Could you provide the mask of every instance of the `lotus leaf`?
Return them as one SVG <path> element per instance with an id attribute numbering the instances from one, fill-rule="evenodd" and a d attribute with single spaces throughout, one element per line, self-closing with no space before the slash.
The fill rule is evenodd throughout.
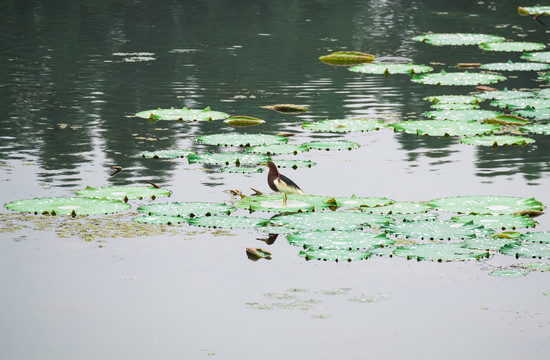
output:
<path id="1" fill-rule="evenodd" d="M 386 206 L 380 206 L 372 209 L 362 209 L 365 211 L 371 211 L 371 210 L 375 213 L 384 214 L 408 214 L 421 213 L 426 212 L 432 209 L 431 205 L 426 204 L 411 202 L 395 202 L 391 204 Z"/>
<path id="2" fill-rule="evenodd" d="M 422 42 L 437 46 L 450 45 L 478 45 L 482 43 L 491 42 L 500 42 L 506 39 L 498 36 L 483 34 L 461 33 L 433 33 L 412 37 L 413 40 Z"/>
<path id="3" fill-rule="evenodd" d="M 309 111 L 309 108 L 305 106 L 292 104 L 277 104 L 275 105 L 263 106 L 263 109 L 264 108 L 276 111 L 282 113 L 289 113 L 293 114 L 305 112 Z"/>
<path id="4" fill-rule="evenodd" d="M 542 109 L 542 108 L 546 109 L 550 108 L 550 98 L 520 98 L 518 99 L 514 99 L 498 100 L 491 102 L 491 105 L 496 107 L 505 108 L 516 109 L 529 107 L 533 109 Z"/>
<path id="5" fill-rule="evenodd" d="M 287 138 L 281 136 L 261 134 L 247 134 L 227 133 L 225 134 L 216 134 L 200 136 L 196 138 L 197 142 L 202 144 L 224 146 L 243 146 L 248 147 L 264 145 L 270 145 L 284 143 L 288 142 Z"/>
<path id="6" fill-rule="evenodd" d="M 122 200 L 126 201 L 130 199 L 140 199 L 149 198 L 154 199 L 158 197 L 170 196 L 171 192 L 168 190 L 158 188 L 151 186 L 114 186 L 95 188 L 89 186 L 84 190 L 80 190 L 76 192 L 77 195 L 89 198 L 116 200 Z"/>
<path id="7" fill-rule="evenodd" d="M 143 118 L 147 118 L 154 122 L 160 120 L 196 121 L 208 121 L 224 119 L 230 116 L 226 113 L 217 111 L 213 111 L 208 107 L 202 110 L 189 109 L 185 107 L 181 109 L 165 109 L 149 110 L 138 112 L 135 116 Z"/>
<path id="8" fill-rule="evenodd" d="M 460 86 L 490 84 L 506 80 L 506 77 L 500 75 L 480 73 L 459 72 L 447 73 L 443 70 L 439 73 L 416 75 L 412 77 L 412 81 L 423 84 L 434 85 L 443 85 Z"/>
<path id="9" fill-rule="evenodd" d="M 372 197 L 358 197 L 353 195 L 350 197 L 341 197 L 333 198 L 337 206 L 342 207 L 352 208 L 365 207 L 370 207 L 385 206 L 390 204 L 394 201 L 386 198 Z"/>
<path id="10" fill-rule="evenodd" d="M 550 124 L 531 124 L 533 125 L 528 125 L 520 128 L 521 131 L 526 132 L 540 134 L 546 135 L 550 135 Z"/>
<path id="11" fill-rule="evenodd" d="M 272 253 L 262 248 L 256 248 L 248 247 L 250 248 L 246 248 L 246 252 L 247 256 L 250 260 L 256 261 L 260 259 L 266 259 L 270 260 L 271 258 Z"/>
<path id="12" fill-rule="evenodd" d="M 506 278 L 517 278 L 527 276 L 529 272 L 524 270 L 513 269 L 501 268 L 503 269 L 498 269 L 494 270 L 489 273 L 490 276 L 496 276 Z"/>
<path id="13" fill-rule="evenodd" d="M 263 172 L 263 168 L 259 167 L 223 167 L 219 170 L 222 172 L 235 173 L 244 174 L 261 173 Z"/>
<path id="14" fill-rule="evenodd" d="M 430 243 L 399 247 L 394 250 L 394 255 L 411 259 L 435 261 L 441 262 L 446 261 L 480 260 L 485 257 L 489 257 L 489 253 L 487 251 L 483 251 L 465 248 L 462 243 Z"/>
<path id="15" fill-rule="evenodd" d="M 254 211 L 283 212 L 312 211 L 316 210 L 327 209 L 332 205 L 328 203 L 329 197 L 321 196 L 289 194 L 286 207 L 282 207 L 282 202 L 283 196 L 277 192 L 273 194 L 254 196 L 247 196 L 235 202 L 233 206 Z"/>
<path id="16" fill-rule="evenodd" d="M 216 215 L 229 215 L 234 209 L 234 207 L 221 203 L 197 202 L 174 202 L 170 203 L 161 203 L 144 205 L 139 207 L 138 211 L 146 214 L 159 216 L 161 215 L 175 217 L 194 217 Z"/>
<path id="17" fill-rule="evenodd" d="M 481 136 L 467 137 L 460 139 L 461 143 L 470 145 L 487 146 L 491 146 L 495 147 L 500 146 L 517 145 L 524 146 L 528 144 L 533 143 L 535 140 L 529 138 L 525 138 L 521 136 L 499 135 L 487 135 L 485 136 Z"/>
<path id="18" fill-rule="evenodd" d="M 479 45 L 480 48 L 487 51 L 515 52 L 533 51 L 542 50 L 545 48 L 545 45 L 541 43 L 525 42 L 494 42 L 490 43 L 484 43 Z"/>
<path id="19" fill-rule="evenodd" d="M 336 250 L 314 249 L 309 248 L 309 249 L 301 251 L 299 255 L 303 257 L 307 260 L 318 259 L 316 260 L 335 261 L 346 261 L 350 262 L 354 260 L 364 260 L 370 258 L 371 254 L 368 252 L 360 250 Z"/>
<path id="20" fill-rule="evenodd" d="M 396 236 L 418 239 L 441 240 L 455 240 L 476 237 L 479 233 L 484 231 L 483 227 L 470 223 L 464 224 L 451 221 L 408 221 L 410 222 L 393 223 L 385 226 L 385 231 Z"/>
<path id="21" fill-rule="evenodd" d="M 176 216 L 154 215 L 149 216 L 145 215 L 146 216 L 136 217 L 132 218 L 133 221 L 141 223 L 159 224 L 166 225 L 170 225 L 184 223 L 188 223 L 188 218 L 180 217 Z"/>
<path id="22" fill-rule="evenodd" d="M 532 263 L 528 264 L 515 264 L 510 267 L 523 269 L 528 271 L 549 272 L 550 272 L 550 264 L 544 263 Z"/>
<path id="23" fill-rule="evenodd" d="M 375 56 L 367 53 L 351 51 L 340 51 L 336 52 L 323 56 L 318 59 L 323 62 L 328 64 L 339 65 L 347 65 L 372 62 L 375 58 Z"/>
<path id="24" fill-rule="evenodd" d="M 224 165 L 235 164 L 236 166 L 247 165 L 256 165 L 270 161 L 270 157 L 264 155 L 247 153 L 216 153 L 194 154 L 189 155 L 188 159 L 189 163 L 198 163 L 216 165 Z"/>
<path id="25" fill-rule="evenodd" d="M 196 152 L 195 151 L 187 150 L 171 149 L 167 149 L 169 150 L 162 150 L 150 152 L 151 151 L 145 151 L 138 154 L 138 156 L 140 156 L 146 158 L 152 158 L 156 159 L 161 158 L 165 159 L 170 158 L 182 158 L 186 157 L 191 154 L 196 154 Z"/>
<path id="26" fill-rule="evenodd" d="M 479 109 L 479 105 L 471 104 L 450 103 L 439 103 L 437 104 L 433 104 L 430 108 L 437 110 L 474 110 Z"/>
<path id="27" fill-rule="evenodd" d="M 313 232 L 302 232 L 288 235 L 287 238 L 291 245 L 300 246 L 306 249 L 307 248 L 333 250 L 366 250 L 377 247 L 390 246 L 394 244 L 393 240 L 389 239 L 383 234 L 377 234 L 368 232 L 352 231 L 315 231 Z"/>
<path id="28" fill-rule="evenodd" d="M 546 15 L 550 14 L 550 6 L 541 6 L 521 7 L 522 6 L 518 7 L 518 11 L 519 15 L 523 16 L 532 15 Z"/>
<path id="29" fill-rule="evenodd" d="M 367 64 L 363 64 L 350 67 L 349 70 L 353 72 L 363 73 L 370 74 L 412 74 L 429 72 L 433 70 L 433 68 L 429 66 L 423 65 L 417 65 L 410 63 L 406 64 L 390 63 L 369 63 Z"/>
<path id="30" fill-rule="evenodd" d="M 389 215 L 394 221 L 394 222 L 419 221 L 434 221 L 438 219 L 438 215 L 435 213 L 415 213 L 405 214 L 393 213 Z"/>
<path id="31" fill-rule="evenodd" d="M 530 63 L 520 62 L 514 63 L 510 61 L 508 62 L 494 63 L 490 63 L 484 64 L 479 68 L 494 71 L 541 71 L 550 69 L 550 64 L 534 63 Z"/>
<path id="32" fill-rule="evenodd" d="M 521 240 L 524 241 L 536 243 L 546 243 L 550 244 L 550 231 L 545 231 L 547 232 L 528 232 L 520 236 Z"/>
<path id="33" fill-rule="evenodd" d="M 335 140 L 333 141 L 313 141 L 302 144 L 310 148 L 308 149 L 323 150 L 329 151 L 332 150 L 350 150 L 358 148 L 359 144 L 354 142 L 341 140 Z"/>
<path id="34" fill-rule="evenodd" d="M 240 228 L 253 228 L 266 226 L 268 224 L 268 220 L 266 219 L 251 217 L 241 216 L 243 217 L 229 216 L 206 216 L 202 217 L 197 217 L 189 219 L 189 224 L 196 226 L 212 228 L 223 228 L 227 229 Z"/>
<path id="35" fill-rule="evenodd" d="M 526 91 L 510 90 L 504 89 L 506 90 L 490 91 L 481 93 L 473 95 L 480 99 L 487 100 L 500 100 L 518 98 L 527 98 L 536 96 L 534 92 Z"/>
<path id="36" fill-rule="evenodd" d="M 65 215 L 85 215 L 108 214 L 121 212 L 129 209 L 130 205 L 120 201 L 102 200 L 88 198 L 70 197 L 55 197 L 53 198 L 39 198 L 15 201 L 5 204 L 6 208 L 15 211 L 38 214 Z"/>
<path id="37" fill-rule="evenodd" d="M 436 199 L 429 202 L 429 204 L 438 210 L 463 214 L 490 214 L 494 215 L 507 214 L 512 214 L 524 210 L 542 210 L 546 207 L 541 203 L 533 198 L 526 199 L 526 198 L 502 196 L 459 196 L 457 197 L 452 197 Z"/>
<path id="38" fill-rule="evenodd" d="M 499 115 L 492 119 L 487 119 L 482 122 L 508 126 L 518 126 L 525 125 L 529 123 L 529 120 L 520 117 L 516 115 L 505 114 L 503 115 Z"/>
<path id="39" fill-rule="evenodd" d="M 538 109 L 536 110 L 529 107 L 527 109 L 521 110 L 513 111 L 513 114 L 529 118 L 533 118 L 536 120 L 550 120 L 550 108 L 546 108 Z"/>
<path id="40" fill-rule="evenodd" d="M 550 80 L 550 72 L 546 72 L 545 74 L 539 75 L 538 79 L 544 81 L 549 82 Z"/>
<path id="41" fill-rule="evenodd" d="M 248 148 L 247 151 L 248 152 L 270 155 L 283 154 L 293 154 L 295 155 L 300 152 L 304 152 L 309 151 L 309 148 L 303 145 L 285 144 L 277 144 L 273 145 L 264 145 L 253 147 Z"/>
<path id="42" fill-rule="evenodd" d="M 438 95 L 434 96 L 425 97 L 423 100 L 430 102 L 434 104 L 446 103 L 451 104 L 471 104 L 476 105 L 479 103 L 479 99 L 477 97 L 468 95 Z"/>
<path id="43" fill-rule="evenodd" d="M 378 121 L 365 119 L 329 119 L 316 122 L 305 122 L 302 124 L 302 128 L 309 129 L 314 131 L 327 132 L 362 132 L 367 131 L 378 130 L 386 126 L 382 121 Z"/>
<path id="44" fill-rule="evenodd" d="M 246 127 L 258 125 L 264 123 L 265 123 L 265 121 L 260 119 L 248 116 L 232 116 L 224 120 L 224 122 L 234 127 Z"/>
<path id="45" fill-rule="evenodd" d="M 488 237 L 483 237 L 481 238 L 477 238 L 465 239 L 463 243 L 465 248 L 473 249 L 489 251 L 499 251 L 502 246 L 510 244 L 519 244 L 520 242 L 515 239 L 500 238 Z"/>
<path id="46" fill-rule="evenodd" d="M 379 215 L 367 214 L 352 212 L 316 212 L 312 213 L 302 213 L 279 216 L 271 219 L 272 224 L 279 226 L 284 226 L 298 230 L 312 231 L 319 230 L 332 230 L 336 231 L 343 230 L 359 230 L 365 227 L 372 227 L 387 224 L 391 219 L 387 217 Z"/>
<path id="47" fill-rule="evenodd" d="M 550 51 L 544 51 L 546 52 L 542 52 L 524 53 L 521 57 L 521 59 L 537 62 L 550 63 Z"/>
<path id="48" fill-rule="evenodd" d="M 503 114 L 501 112 L 486 110 L 439 110 L 435 111 L 430 111 L 425 113 L 425 116 L 437 120 L 469 121 L 483 121 L 483 120 L 496 117 Z"/>
<path id="49" fill-rule="evenodd" d="M 503 246 L 500 250 L 500 252 L 506 255 L 514 256 L 517 258 L 521 257 L 550 259 L 550 243 L 523 243 L 522 244 L 516 245 L 512 244 Z"/>
<path id="50" fill-rule="evenodd" d="M 542 90 L 538 91 L 537 96 L 543 98 L 550 98 L 550 88 L 546 88 L 544 89 L 540 89 Z"/>
<path id="51" fill-rule="evenodd" d="M 472 136 L 496 131 L 500 129 L 499 125 L 487 124 L 482 124 L 475 121 L 458 121 L 436 120 L 419 120 L 417 121 L 409 121 L 390 124 L 394 127 L 395 131 L 403 131 L 411 134 L 437 136 Z"/>
<path id="52" fill-rule="evenodd" d="M 483 227 L 495 230 L 503 229 L 510 229 L 534 227 L 536 226 L 537 222 L 532 219 L 527 215 L 523 216 L 519 215 L 463 215 L 465 216 L 453 217 L 450 220 L 461 223 L 467 223 L 472 222 L 477 225 L 482 225 Z"/>
<path id="53" fill-rule="evenodd" d="M 280 168 L 291 168 L 295 170 L 298 168 L 310 168 L 313 166 L 317 165 L 316 163 L 310 160 L 296 160 L 282 159 L 278 159 L 277 162 L 277 166 Z"/>

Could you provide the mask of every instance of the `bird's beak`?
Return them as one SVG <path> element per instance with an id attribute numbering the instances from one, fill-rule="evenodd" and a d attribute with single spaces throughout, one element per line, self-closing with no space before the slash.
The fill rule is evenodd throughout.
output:
<path id="1" fill-rule="evenodd" d="M 258 165 L 264 166 L 268 166 L 268 164 L 266 163 L 259 163 Z"/>

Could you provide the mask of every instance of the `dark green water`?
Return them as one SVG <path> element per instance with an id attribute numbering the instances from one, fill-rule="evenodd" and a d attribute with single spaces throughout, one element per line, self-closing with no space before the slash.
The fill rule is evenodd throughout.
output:
<path id="1" fill-rule="evenodd" d="M 400 120 L 420 118 L 430 105 L 421 99 L 429 95 L 468 94 L 474 87 L 437 87 L 412 83 L 407 75 L 363 75 L 323 64 L 318 57 L 344 49 L 412 59 L 416 64 L 430 64 L 437 70 L 455 71 L 457 62 L 519 61 L 520 53 L 486 53 L 476 47 L 433 47 L 410 39 L 426 32 L 477 32 L 503 36 L 510 40 L 548 43 L 549 31 L 529 17 L 518 17 L 516 1 L 93 1 L 5 1 L 0 2 L 0 186 L 0 203 L 33 197 L 64 196 L 86 186 L 141 184 L 148 179 L 173 191 L 172 201 L 230 201 L 224 190 L 256 188 L 268 192 L 265 176 L 228 174 L 181 161 L 156 161 L 135 156 L 138 152 L 177 147 L 203 152 L 212 148 L 196 144 L 195 136 L 219 132 L 296 133 L 291 142 L 299 143 L 321 138 L 356 140 L 362 148 L 351 152 L 310 152 L 299 157 L 317 161 L 317 167 L 286 171 L 308 194 L 375 196 L 418 201 L 457 195 L 503 195 L 533 197 L 550 206 L 550 141 L 548 136 L 533 136 L 537 143 L 526 147 L 484 148 L 460 144 L 456 138 L 420 137 L 385 130 L 358 134 L 316 134 L 301 128 L 301 122 L 334 118 L 385 116 Z M 184 237 L 166 236 L 108 240 L 105 244 L 57 237 L 53 232 L 24 230 L 20 233 L 0 232 L 0 284 L 5 292 L 0 301 L 5 316 L 0 326 L 0 357 L 7 359 L 65 359 L 130 358 L 197 359 L 212 356 L 224 359 L 337 358 L 358 359 L 393 359 L 414 354 L 427 359 L 477 357 L 544 359 L 550 350 L 547 274 L 537 272 L 519 280 L 488 277 L 484 267 L 504 265 L 501 258 L 488 263 L 447 264 L 413 263 L 398 259 L 375 259 L 347 264 L 305 262 L 289 244 L 278 240 L 271 248 L 274 260 L 254 263 L 247 260 L 243 249 L 260 244 L 255 231 L 235 231 L 224 237 L 205 232 Z M 263 118 L 266 124 L 245 130 L 233 129 L 222 122 L 204 123 L 150 122 L 131 116 L 141 110 L 184 106 Z M 308 289 L 303 297 L 323 300 L 312 310 L 255 310 L 246 304 L 272 302 L 263 295 L 292 288 Z M 546 87 L 535 72 L 513 72 L 497 89 L 538 89 Z M 384 300 L 365 303 L 349 302 L 345 296 L 326 296 L 323 290 L 350 287 L 350 296 L 383 294 Z M 279 103 L 307 104 L 311 111 L 298 115 L 284 115 L 260 107 Z M 134 61 L 118 53 L 152 53 L 150 61 Z M 550 230 L 550 217 L 540 216 L 538 230 Z M 113 165 L 124 167 L 120 175 L 109 177 Z M 311 317 L 328 313 L 328 319 Z"/>

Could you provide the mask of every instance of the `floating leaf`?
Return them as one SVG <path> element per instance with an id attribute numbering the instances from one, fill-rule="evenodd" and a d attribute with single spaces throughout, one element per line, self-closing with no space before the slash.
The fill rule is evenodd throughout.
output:
<path id="1" fill-rule="evenodd" d="M 312 213 L 302 213 L 278 216 L 270 220 L 275 226 L 285 226 L 293 229 L 310 231 L 321 230 L 359 230 L 365 227 L 379 226 L 388 223 L 391 219 L 387 217 L 380 215 L 367 214 L 351 212 L 316 212 Z"/>
<path id="2" fill-rule="evenodd" d="M 496 107 L 505 108 L 516 109 L 529 107 L 533 109 L 546 108 L 546 109 L 550 108 L 550 98 L 519 98 L 515 99 L 508 99 L 498 100 L 491 102 L 491 105 Z"/>
<path id="3" fill-rule="evenodd" d="M 545 45 L 541 43 L 525 42 L 493 42 L 489 43 L 484 43 L 479 45 L 480 48 L 487 51 L 515 52 L 533 51 L 542 50 L 545 48 Z"/>
<path id="4" fill-rule="evenodd" d="M 536 243 L 546 243 L 550 244 L 550 231 L 545 231 L 547 232 L 528 232 L 520 236 L 521 240 L 524 241 Z"/>
<path id="5" fill-rule="evenodd" d="M 186 157 L 190 154 L 196 154 L 196 152 L 195 151 L 187 150 L 174 149 L 170 149 L 166 150 L 160 150 L 151 152 L 147 151 L 142 152 L 137 155 L 146 158 L 152 158 L 156 159 L 161 158 L 165 159 L 170 158 L 182 158 Z"/>
<path id="6" fill-rule="evenodd" d="M 454 86 L 490 84 L 506 80 L 506 77 L 500 75 L 480 73 L 459 72 L 447 73 L 443 70 L 439 73 L 417 75 L 413 76 L 412 81 L 423 84 L 434 85 L 450 85 Z"/>
<path id="7" fill-rule="evenodd" d="M 484 34 L 458 33 L 433 33 L 413 37 L 412 40 L 423 42 L 429 44 L 438 46 L 449 45 L 477 45 L 488 42 L 500 42 L 505 40 L 505 38 L 497 36 Z"/>
<path id="8" fill-rule="evenodd" d="M 221 203 L 197 202 L 173 202 L 171 203 L 161 203 L 144 205 L 139 207 L 137 211 L 150 215 L 161 215 L 173 217 L 192 217 L 216 215 L 229 215 L 234 209 L 234 207 Z"/>
<path id="9" fill-rule="evenodd" d="M 221 172 L 236 173 L 244 174 L 261 173 L 263 172 L 263 168 L 259 167 L 224 167 L 220 169 Z"/>
<path id="10" fill-rule="evenodd" d="M 526 276 L 529 272 L 524 270 L 512 269 L 502 268 L 504 269 L 498 269 L 494 270 L 489 273 L 490 276 L 496 276 L 506 278 L 517 278 Z"/>
<path id="11" fill-rule="evenodd" d="M 323 196 L 288 194 L 287 206 L 283 208 L 282 204 L 283 196 L 278 193 L 273 194 L 254 196 L 248 196 L 241 199 L 234 203 L 233 206 L 253 211 L 284 212 L 311 211 L 325 209 L 327 209 L 332 205 L 327 202 L 330 198 Z"/>
<path id="12" fill-rule="evenodd" d="M 266 259 L 271 259 L 271 257 L 272 253 L 262 248 L 256 248 L 248 247 L 250 248 L 246 248 L 246 253 L 249 259 L 256 261 L 263 258 Z"/>
<path id="13" fill-rule="evenodd" d="M 514 256 L 517 258 L 521 257 L 550 259 L 550 244 L 546 243 L 523 243 L 522 244 L 516 245 L 512 244 L 503 246 L 500 250 L 500 252 L 506 255 Z"/>
<path id="14" fill-rule="evenodd" d="M 452 212 L 462 214 L 491 214 L 495 215 L 504 214 L 512 214 L 524 210 L 544 210 L 543 204 L 533 198 L 526 199 L 518 197 L 498 196 L 459 196 L 457 197 L 452 197 L 436 199 L 429 202 L 429 204 L 438 210 Z"/>
<path id="15" fill-rule="evenodd" d="M 480 68 L 482 69 L 494 71 L 541 71 L 550 69 L 550 64 L 535 63 L 515 62 L 517 63 L 509 62 L 501 62 L 499 63 L 489 63 L 481 65 Z"/>
<path id="16" fill-rule="evenodd" d="M 526 215 L 524 216 L 516 215 L 464 215 L 466 216 L 452 217 L 450 220 L 461 223 L 468 223 L 472 222 L 477 225 L 482 225 L 483 227 L 495 230 L 506 229 L 510 229 L 534 227 L 538 223 Z"/>
<path id="17" fill-rule="evenodd" d="M 535 271 L 540 272 L 550 272 L 550 264 L 544 263 L 531 263 L 527 264 L 515 264 L 510 267 L 523 269 L 531 272 Z"/>
<path id="18" fill-rule="evenodd" d="M 310 149 L 321 150 L 327 150 L 325 151 L 334 150 L 350 150 L 358 148 L 359 144 L 354 142 L 341 140 L 335 140 L 333 141 L 313 141 L 303 144 Z"/>
<path id="19" fill-rule="evenodd" d="M 394 127 L 395 131 L 404 131 L 411 134 L 437 136 L 472 136 L 496 131 L 500 129 L 499 125 L 487 124 L 482 124 L 475 121 L 458 121 L 436 120 L 420 120 L 416 121 L 410 121 L 395 123 L 389 125 Z"/>
<path id="20" fill-rule="evenodd" d="M 322 132 L 360 132 L 378 130 L 386 126 L 382 121 L 378 121 L 366 119 L 328 119 L 316 122 L 305 122 L 302 124 L 302 128 Z"/>
<path id="21" fill-rule="evenodd" d="M 385 231 L 396 236 L 399 236 L 407 238 L 435 240 L 452 240 L 476 237 L 479 232 L 483 230 L 482 226 L 471 224 L 464 224 L 451 221 L 408 221 L 410 222 L 394 223 L 385 226 Z"/>
<path id="22" fill-rule="evenodd" d="M 419 221 L 433 221 L 438 220 L 438 215 L 434 213 L 411 213 L 405 214 L 395 213 L 391 213 L 393 214 L 388 214 L 394 221 L 394 222 Z M 379 209 L 382 211 L 383 209 L 384 208 Z M 378 209 L 372 209 L 376 211 Z M 367 209 L 365 210 L 369 210 L 371 209 Z M 384 212 L 381 213 L 384 214 Z"/>
<path id="23" fill-rule="evenodd" d="M 512 115 L 513 114 L 529 118 L 533 118 L 536 120 L 550 120 L 550 108 L 534 109 L 533 109 L 529 107 L 527 109 L 521 110 L 513 111 Z"/>
<path id="24" fill-rule="evenodd" d="M 188 159 L 189 163 L 196 163 L 216 165 L 224 165 L 235 164 L 236 166 L 247 165 L 256 165 L 270 161 L 270 157 L 264 155 L 247 153 L 216 153 L 194 154 L 189 155 Z"/>
<path id="25" fill-rule="evenodd" d="M 473 95 L 479 99 L 488 100 L 500 100 L 518 98 L 527 98 L 536 96 L 534 92 L 526 91 L 510 90 L 504 89 L 506 90 L 490 91 Z"/>
<path id="26" fill-rule="evenodd" d="M 248 116 L 232 116 L 224 120 L 224 122 L 234 127 L 246 127 L 258 125 L 259 125 L 266 122 L 265 121 L 260 119 Z"/>
<path id="27" fill-rule="evenodd" d="M 503 115 L 499 115 L 494 118 L 484 120 L 483 122 L 491 124 L 496 124 L 506 126 L 516 126 L 527 125 L 529 122 L 529 120 L 520 117 L 516 115 L 505 114 Z"/>
<path id="28" fill-rule="evenodd" d="M 550 63 L 550 51 L 545 51 L 547 52 L 542 52 L 524 53 L 521 57 L 521 59 L 525 59 L 525 60 L 537 62 Z"/>
<path id="29" fill-rule="evenodd" d="M 392 63 L 369 63 L 350 67 L 349 70 L 353 72 L 363 73 L 370 74 L 408 74 L 423 73 L 432 71 L 434 69 L 432 67 L 424 65 L 417 65 L 410 63 L 406 64 Z"/>
<path id="30" fill-rule="evenodd" d="M 277 159 L 277 166 L 280 168 L 291 168 L 295 170 L 298 168 L 310 168 L 313 166 L 318 165 L 314 162 L 309 160 L 295 160 L 281 159 Z"/>
<path id="31" fill-rule="evenodd" d="M 350 197 L 337 197 L 333 199 L 338 207 L 356 208 L 363 207 L 375 207 L 388 205 L 392 203 L 393 201 L 389 199 L 385 198 L 373 197 L 358 197 L 354 195 Z"/>
<path id="32" fill-rule="evenodd" d="M 529 125 L 521 127 L 520 130 L 524 132 L 534 133 L 539 134 L 546 135 L 550 135 L 550 124 L 531 124 L 533 125 Z"/>
<path id="33" fill-rule="evenodd" d="M 299 246 L 306 248 L 333 250 L 367 250 L 376 247 L 390 246 L 394 244 L 393 240 L 389 239 L 383 234 L 378 234 L 366 232 L 354 231 L 316 231 L 312 232 L 303 232 L 287 235 L 287 239 L 291 245 Z"/>
<path id="34" fill-rule="evenodd" d="M 473 249 L 489 251 L 499 251 L 502 246 L 510 244 L 519 244 L 520 242 L 515 239 L 500 238 L 490 237 L 482 237 L 480 238 L 475 238 L 465 239 L 463 243 L 465 248 Z"/>
<path id="35" fill-rule="evenodd" d="M 523 16 L 532 15 L 546 15 L 550 14 L 550 6 L 541 6 L 521 7 L 522 6 L 518 7 L 518 11 L 519 15 Z"/>
<path id="36" fill-rule="evenodd" d="M 132 218 L 133 221 L 141 223 L 171 225 L 183 223 L 187 223 L 189 218 L 180 217 L 176 216 L 154 215 L 149 216 L 145 215 L 146 216 L 136 217 Z"/>
<path id="37" fill-rule="evenodd" d="M 114 200 L 122 200 L 126 201 L 130 199 L 140 199 L 149 198 L 154 199 L 158 197 L 170 196 L 171 192 L 168 190 L 158 188 L 151 186 L 114 186 L 95 188 L 89 186 L 84 190 L 80 190 L 76 192 L 76 194 L 84 197 L 90 198 Z"/>
<path id="38" fill-rule="evenodd" d="M 375 56 L 367 53 L 352 51 L 340 51 L 336 52 L 323 56 L 318 59 L 323 62 L 328 64 L 339 65 L 347 65 L 372 62 L 375 58 Z"/>
<path id="39" fill-rule="evenodd" d="M 472 110 L 479 109 L 479 105 L 471 104 L 448 103 L 439 103 L 437 104 L 433 104 L 430 108 L 437 110 Z"/>
<path id="40" fill-rule="evenodd" d="M 533 139 L 527 138 L 521 136 L 499 135 L 487 135 L 485 136 L 481 136 L 467 137 L 460 139 L 460 142 L 464 144 L 482 146 L 491 146 L 495 147 L 500 146 L 516 145 L 523 146 L 535 142 Z"/>
<path id="41" fill-rule="evenodd" d="M 284 143 L 288 142 L 287 138 L 281 136 L 261 134 L 249 134 L 227 133 L 225 134 L 215 134 L 200 136 L 196 138 L 197 142 L 202 144 L 224 146 L 243 146 L 248 147 L 264 145 L 270 145 Z"/>
<path id="42" fill-rule="evenodd" d="M 264 108 L 276 111 L 282 113 L 300 113 L 309 111 L 309 108 L 305 106 L 292 104 L 277 104 L 275 105 L 263 106 L 263 109 Z"/>
<path id="43" fill-rule="evenodd" d="M 430 102 L 434 104 L 446 103 L 451 104 L 466 104 L 475 105 L 479 103 L 479 99 L 477 97 L 468 95 L 434 95 L 436 96 L 431 96 L 423 98 L 423 100 Z"/>
<path id="44" fill-rule="evenodd" d="M 500 115 L 503 115 L 503 113 L 497 111 L 483 110 L 438 110 L 432 111 L 425 112 L 425 116 L 437 120 L 469 121 L 482 121 L 486 119 L 494 118 Z"/>
<path id="45" fill-rule="evenodd" d="M 149 110 L 138 112 L 135 116 L 143 118 L 147 118 L 152 121 L 165 120 L 192 121 L 208 121 L 224 119 L 230 116 L 226 113 L 217 111 L 213 111 L 208 107 L 202 110 L 189 109 L 185 107 L 181 109 L 165 109 Z"/>
<path id="46" fill-rule="evenodd" d="M 489 257 L 489 252 L 466 248 L 460 243 L 431 243 L 429 244 L 423 244 L 399 247 L 394 250 L 394 255 L 411 259 L 436 261 L 440 262 L 447 261 L 479 260 L 485 257 Z"/>
<path id="47" fill-rule="evenodd" d="M 304 152 L 309 151 L 308 147 L 303 145 L 285 144 L 277 144 L 273 145 L 264 145 L 253 147 L 247 148 L 247 152 L 249 152 L 269 155 L 284 154 L 292 154 L 296 155 L 300 152 Z"/>
<path id="48" fill-rule="evenodd" d="M 252 228 L 266 226 L 268 222 L 267 219 L 247 217 L 243 216 L 242 217 L 230 216 L 206 216 L 204 217 L 197 217 L 189 219 L 189 224 L 196 226 L 212 228 L 222 228 L 226 229 L 239 228 Z"/>
<path id="49" fill-rule="evenodd" d="M 384 214 L 409 214 L 426 212 L 432 209 L 431 205 L 412 202 L 395 202 L 386 206 L 379 206 L 375 208 L 371 209 L 363 209 L 363 211 L 372 211 L 373 213 Z"/>
<path id="50" fill-rule="evenodd" d="M 55 197 L 53 198 L 39 198 L 15 201 L 5 204 L 6 208 L 15 211 L 38 214 L 65 215 L 84 215 L 107 214 L 116 213 L 128 210 L 131 205 L 118 201 L 102 200 L 86 198 L 68 197 Z"/>
<path id="51" fill-rule="evenodd" d="M 309 248 L 309 249 L 301 251 L 299 255 L 303 257 L 307 260 L 312 260 L 314 259 L 328 261 L 346 261 L 350 262 L 354 260 L 364 260 L 370 258 L 371 254 L 369 252 L 360 250 L 337 250 L 315 249 Z"/>

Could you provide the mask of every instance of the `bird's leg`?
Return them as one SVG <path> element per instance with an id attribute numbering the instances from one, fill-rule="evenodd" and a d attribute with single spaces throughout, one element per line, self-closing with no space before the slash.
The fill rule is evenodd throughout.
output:
<path id="1" fill-rule="evenodd" d="M 283 207 L 286 207 L 287 205 L 287 197 L 286 193 L 283 193 Z"/>

